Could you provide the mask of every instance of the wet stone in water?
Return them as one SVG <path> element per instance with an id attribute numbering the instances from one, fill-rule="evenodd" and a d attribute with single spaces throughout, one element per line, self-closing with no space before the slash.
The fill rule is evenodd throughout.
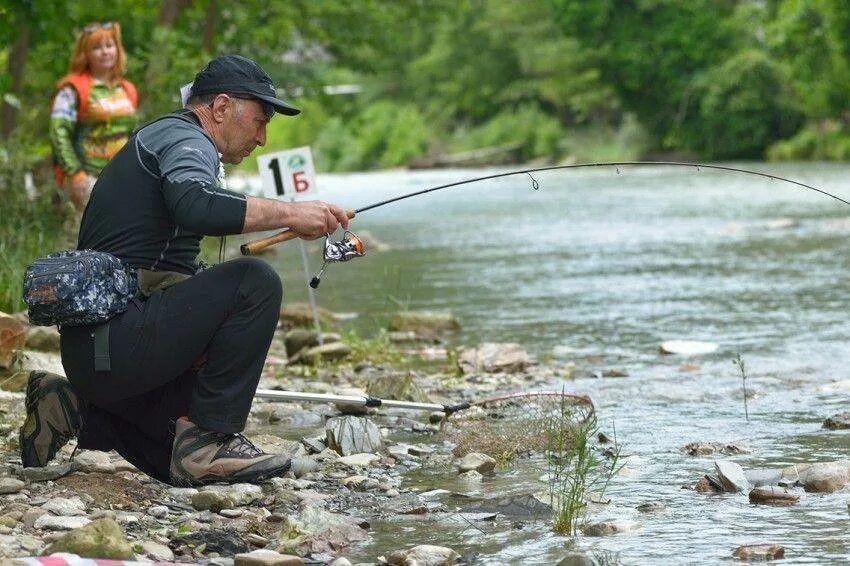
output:
<path id="1" fill-rule="evenodd" d="M 757 487 L 750 491 L 748 500 L 752 503 L 776 505 L 793 505 L 799 501 L 800 496 L 793 492 L 785 488 L 773 486 Z"/>
<path id="2" fill-rule="evenodd" d="M 826 419 L 823 424 L 823 429 L 838 430 L 850 429 L 850 412 L 839 413 Z"/>
<path id="3" fill-rule="evenodd" d="M 743 545 L 737 548 L 733 553 L 733 557 L 746 561 L 763 561 L 784 558 L 784 549 L 782 546 L 770 544 L 754 544 L 752 545 Z"/>

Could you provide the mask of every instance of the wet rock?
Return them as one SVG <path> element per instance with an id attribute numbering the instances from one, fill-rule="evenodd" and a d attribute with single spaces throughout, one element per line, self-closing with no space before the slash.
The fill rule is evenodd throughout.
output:
<path id="1" fill-rule="evenodd" d="M 706 475 L 699 479 L 694 486 L 694 490 L 699 493 L 719 493 L 723 491 L 723 488 L 718 479 Z"/>
<path id="2" fill-rule="evenodd" d="M 584 533 L 589 536 L 606 536 L 616 534 L 632 532 L 638 528 L 638 524 L 632 521 L 619 519 L 615 520 L 610 520 L 592 524 L 584 528 Z"/>
<path id="3" fill-rule="evenodd" d="M 329 566 L 353 566 L 351 562 L 347 559 L 343 557 L 339 557 L 329 564 L 331 565 Z"/>
<path id="4" fill-rule="evenodd" d="M 344 456 L 360 453 L 374 453 L 383 450 L 383 439 L 378 427 L 367 418 L 352 416 L 330 418 L 326 425 L 326 443 L 331 449 Z"/>
<path id="5" fill-rule="evenodd" d="M 797 503 L 800 499 L 799 495 L 785 488 L 774 486 L 764 486 L 760 487 L 756 487 L 749 492 L 749 501 L 753 503 L 775 505 L 792 505 Z"/>
<path id="6" fill-rule="evenodd" d="M 131 560 L 134 556 L 134 552 L 118 524 L 110 519 L 98 519 L 83 527 L 71 531 L 48 547 L 47 553 L 66 552 L 76 554 L 82 557 L 121 560 Z"/>
<path id="7" fill-rule="evenodd" d="M 234 558 L 234 566 L 300 566 L 304 564 L 303 560 L 299 556 L 281 554 L 272 550 L 264 549 L 260 549 L 247 553 L 238 554 Z"/>
<path id="8" fill-rule="evenodd" d="M 665 509 L 667 507 L 664 503 L 656 501 L 651 502 L 642 503 L 635 508 L 642 513 L 648 513 L 657 512 Z"/>
<path id="9" fill-rule="evenodd" d="M 368 533 L 364 527 L 368 527 L 368 523 L 356 518 L 329 512 L 314 505 L 307 505 L 296 519 L 288 516 L 284 521 L 278 539 L 279 546 L 277 550 L 282 553 L 298 554 L 336 552 L 354 542 L 360 542 L 368 539 Z"/>
<path id="10" fill-rule="evenodd" d="M 782 546 L 769 544 L 740 545 L 732 554 L 735 558 L 745 561 L 764 561 L 784 558 L 784 549 Z"/>
<path id="11" fill-rule="evenodd" d="M 532 364 L 531 356 L 518 344 L 514 343 L 485 343 L 476 348 L 462 349 L 458 354 L 458 366 L 463 374 L 467 374 L 479 372 L 496 373 L 515 373 L 523 371 Z"/>
<path id="12" fill-rule="evenodd" d="M 704 456 L 719 453 L 728 455 L 745 454 L 750 452 L 747 448 L 742 445 L 734 443 L 700 442 L 690 442 L 679 449 L 681 452 L 692 456 Z"/>
<path id="13" fill-rule="evenodd" d="M 26 345 L 27 349 L 40 351 L 55 352 L 59 352 L 60 346 L 60 336 L 56 327 L 31 326 L 26 332 Z"/>
<path id="14" fill-rule="evenodd" d="M 219 555 L 230 556 L 249 551 L 248 545 L 243 539 L 241 535 L 229 529 L 209 529 L 190 533 L 173 538 L 170 545 L 172 549 L 182 546 L 197 547 L 204 544 L 205 549 L 205 553 L 218 553 Z"/>
<path id="15" fill-rule="evenodd" d="M 463 507 L 463 512 L 498 513 L 508 518 L 528 520 L 537 519 L 549 519 L 552 515 L 552 507 L 548 504 L 541 501 L 531 494 L 508 496 L 482 500 Z"/>
<path id="16" fill-rule="evenodd" d="M 557 562 L 555 566 L 596 566 L 597 563 L 590 557 L 580 552 L 570 552 Z"/>
<path id="17" fill-rule="evenodd" d="M 703 355 L 715 352 L 718 348 L 718 345 L 714 343 L 688 340 L 672 340 L 663 342 L 659 346 L 659 353 L 686 356 Z"/>
<path id="18" fill-rule="evenodd" d="M 34 523 L 34 528 L 38 529 L 58 531 L 78 529 L 87 525 L 91 522 L 88 518 L 77 516 L 57 516 L 47 513 L 38 517 Z"/>
<path id="19" fill-rule="evenodd" d="M 23 489 L 26 484 L 22 481 L 18 479 L 8 477 L 0 478 L 0 494 L 5 495 L 17 493 Z"/>
<path id="20" fill-rule="evenodd" d="M 836 430 L 850 429 L 850 412 L 839 413 L 826 419 L 823 424 L 823 429 Z"/>
<path id="21" fill-rule="evenodd" d="M 154 541 L 147 540 L 140 543 L 139 545 L 143 554 L 156 561 L 165 562 L 170 562 L 174 560 L 174 554 L 169 547 Z"/>
<path id="22" fill-rule="evenodd" d="M 220 491 L 208 490 L 208 489 L 199 492 L 191 497 L 191 503 L 194 508 L 200 511 L 210 510 L 217 513 L 223 509 L 232 507 L 236 505 L 236 501 L 229 495 Z"/>
<path id="23" fill-rule="evenodd" d="M 846 486 L 850 481 L 850 472 L 847 461 L 820 463 L 813 464 L 800 474 L 800 481 L 807 492 L 814 492 L 831 493 L 839 490 Z"/>
<path id="24" fill-rule="evenodd" d="M 715 468 L 721 483 L 725 491 L 734 492 L 747 492 L 750 486 L 748 481 L 741 466 L 734 462 L 719 460 L 715 462 Z"/>
<path id="25" fill-rule="evenodd" d="M 451 566 L 461 556 L 452 549 L 445 547 L 430 545 L 419 545 L 407 550 L 400 550 L 392 553 L 387 559 L 387 564 L 394 566 Z"/>
<path id="26" fill-rule="evenodd" d="M 496 460 L 485 454 L 474 452 L 467 454 L 456 463 L 460 473 L 467 472 L 473 470 L 483 474 L 491 473 L 495 470 Z"/>
<path id="27" fill-rule="evenodd" d="M 483 475 L 475 470 L 468 470 L 470 471 L 463 472 L 459 474 L 459 479 L 467 483 L 477 483 L 482 481 Z"/>
<path id="28" fill-rule="evenodd" d="M 63 516 L 80 516 L 85 515 L 85 505 L 79 497 L 67 498 L 56 497 L 51 499 L 41 506 L 41 508 L 56 515 Z"/>
<path id="29" fill-rule="evenodd" d="M 457 319 L 449 312 L 425 311 L 403 311 L 396 314 L 389 323 L 388 330 L 397 332 L 402 331 L 411 331 L 419 335 L 431 335 L 446 331 L 456 330 L 460 329 L 460 325 Z"/>

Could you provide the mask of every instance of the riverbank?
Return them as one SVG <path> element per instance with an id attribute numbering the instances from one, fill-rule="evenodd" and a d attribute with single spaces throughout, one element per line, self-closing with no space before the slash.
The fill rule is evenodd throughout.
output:
<path id="1" fill-rule="evenodd" d="M 199 489 L 172 488 L 144 476 L 116 454 L 83 451 L 70 460 L 72 441 L 48 468 L 21 470 L 16 451 L 17 428 L 23 420 L 23 393 L 0 393 L 2 435 L 7 439 L 0 480 L 0 556 L 14 558 L 58 550 L 129 560 L 181 561 L 220 564 L 258 564 L 283 559 L 273 553 L 297 556 L 307 564 L 411 564 L 411 552 L 431 556 L 429 564 L 610 564 L 640 562 L 669 553 L 665 532 L 684 537 L 682 504 L 725 517 L 720 524 L 735 525 L 738 517 L 751 516 L 746 539 L 725 547 L 679 548 L 674 564 L 699 557 L 704 563 L 740 555 L 761 556 L 784 552 L 791 562 L 841 555 L 839 550 L 802 553 L 799 547 L 816 543 L 798 538 L 776 539 L 773 522 L 847 517 L 844 491 L 850 481 L 847 463 L 817 464 L 831 454 L 822 448 L 846 438 L 847 415 L 823 424 L 813 422 L 808 434 L 821 448 L 817 455 L 747 433 L 734 440 L 721 432 L 705 437 L 706 427 L 694 423 L 689 434 L 694 441 L 664 455 L 680 472 L 650 479 L 667 442 L 656 443 L 661 452 L 652 451 L 612 422 L 613 391 L 636 378 L 621 368 L 600 369 L 600 359 L 574 354 L 568 362 L 541 363 L 517 344 L 450 346 L 458 324 L 449 316 L 402 311 L 388 329 L 371 338 L 325 333 L 325 346 L 318 346 L 303 304 L 285 310 L 264 369 L 261 388 L 457 403 L 558 386 L 569 392 L 593 391 L 600 428 L 589 440 L 596 458 L 615 472 L 607 489 L 581 492 L 583 506 L 576 537 L 552 532 L 558 509 L 552 509 L 551 446 L 516 448 L 499 428 L 497 440 L 457 433 L 471 416 L 462 411 L 444 423 L 428 413 L 383 409 L 367 411 L 339 405 L 254 401 L 247 433 L 264 448 L 311 457 L 316 465 L 260 485 L 212 486 Z M 659 366 L 673 360 L 684 379 L 695 375 L 712 344 L 670 341 L 656 353 Z M 43 350 L 56 349 L 55 333 L 32 329 L 28 341 Z M 838 399 L 849 386 L 843 381 L 816 386 L 821 396 Z M 31 353 L 29 362 L 60 371 L 55 353 Z M 769 394 L 770 380 L 759 374 L 749 376 L 756 398 Z M 108 534 L 93 551 L 90 530 Z M 23 381 L 3 378 L 3 388 L 20 389 Z M 665 397 L 672 403 L 683 391 L 674 387 Z M 777 465 L 777 449 L 791 465 Z M 478 430 L 486 429 L 488 421 L 472 420 Z M 340 317 L 325 312 L 327 326 Z M 523 400 L 522 413 L 536 406 Z M 609 461 L 622 450 L 620 465 Z M 508 424 L 524 418 L 515 412 Z M 652 547 L 646 537 L 662 542 Z"/>

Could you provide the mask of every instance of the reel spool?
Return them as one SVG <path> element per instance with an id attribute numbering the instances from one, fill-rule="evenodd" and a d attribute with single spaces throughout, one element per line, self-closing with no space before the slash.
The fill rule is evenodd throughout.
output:
<path id="1" fill-rule="evenodd" d="M 326 235 L 323 254 L 323 265 L 317 274 L 313 277 L 309 283 L 311 288 L 316 289 L 319 285 L 323 274 L 328 263 L 341 262 L 346 262 L 357 257 L 363 257 L 365 254 L 363 242 L 352 231 L 345 231 L 341 240 L 337 242 L 330 241 L 330 233 Z"/>

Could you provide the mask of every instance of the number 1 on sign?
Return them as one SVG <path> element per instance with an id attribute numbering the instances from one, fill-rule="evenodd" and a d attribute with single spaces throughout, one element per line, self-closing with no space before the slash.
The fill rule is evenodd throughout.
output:
<path id="1" fill-rule="evenodd" d="M 269 162 L 269 169 L 271 169 L 273 174 L 276 193 L 278 195 L 284 195 L 285 192 L 279 165 L 279 159 L 275 158 Z"/>

